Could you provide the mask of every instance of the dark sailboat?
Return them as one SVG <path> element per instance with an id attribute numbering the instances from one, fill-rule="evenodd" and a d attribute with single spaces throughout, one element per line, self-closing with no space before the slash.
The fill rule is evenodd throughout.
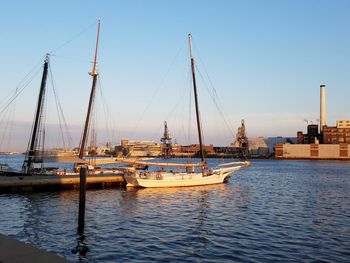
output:
<path id="1" fill-rule="evenodd" d="M 43 128 L 44 108 L 46 90 L 46 86 L 49 66 L 49 54 L 46 54 L 43 66 L 43 72 L 40 87 L 36 110 L 34 116 L 34 120 L 31 133 L 22 168 L 20 171 L 13 169 L 6 169 L 2 171 L 2 174 L 8 176 L 19 176 L 42 175 L 52 175 L 59 174 L 59 169 L 56 167 L 43 167 L 43 163 L 48 160 L 55 160 L 55 162 L 74 162 L 78 161 L 78 157 L 71 155 L 69 156 L 65 155 L 49 156 L 45 154 L 44 148 L 45 132 Z"/>

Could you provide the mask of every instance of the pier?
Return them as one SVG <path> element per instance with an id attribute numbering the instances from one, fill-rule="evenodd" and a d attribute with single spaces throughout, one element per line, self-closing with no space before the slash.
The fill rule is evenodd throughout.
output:
<path id="1" fill-rule="evenodd" d="M 0 176 L 0 193 L 10 193 L 25 192 L 40 191 L 57 190 L 74 189 L 78 189 L 80 180 L 79 175 L 63 175 L 65 176 L 50 175 L 42 176 L 38 175 L 33 176 Z M 86 179 L 87 188 L 94 188 L 96 189 L 109 188 L 117 186 L 121 186 L 123 179 L 123 175 L 102 174 L 94 175 L 89 174 Z"/>

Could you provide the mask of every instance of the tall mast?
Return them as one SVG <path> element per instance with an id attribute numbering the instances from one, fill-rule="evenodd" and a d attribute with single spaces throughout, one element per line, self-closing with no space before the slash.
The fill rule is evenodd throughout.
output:
<path id="1" fill-rule="evenodd" d="M 46 55 L 43 68 L 43 72 L 40 89 L 39 94 L 39 95 L 35 117 L 34 124 L 31 136 L 29 147 L 26 154 L 26 158 L 23 164 L 22 168 L 23 172 L 27 173 L 31 167 L 37 151 L 36 147 L 37 145 L 37 141 L 39 132 L 39 128 L 41 124 L 41 120 L 44 101 L 45 91 L 48 72 L 49 56 L 49 54 L 46 54 Z"/>
<path id="2" fill-rule="evenodd" d="M 201 128 L 199 111 L 198 100 L 196 83 L 195 72 L 195 64 L 194 59 L 192 53 L 192 35 L 190 34 L 188 35 L 189 39 L 189 47 L 191 63 L 192 76 L 194 92 L 195 104 L 196 116 L 198 133 L 200 149 L 200 153 L 201 161 L 204 162 L 204 155 L 203 148 L 202 135 Z"/>
<path id="3" fill-rule="evenodd" d="M 89 102 L 84 129 L 79 153 L 79 158 L 82 159 L 83 155 L 86 145 L 87 138 L 89 125 L 90 123 L 91 112 L 93 104 L 95 94 L 96 84 L 98 74 L 97 69 L 97 55 L 99 39 L 100 25 L 100 20 L 98 20 L 98 27 L 97 31 L 96 44 L 94 58 L 92 71 L 93 72 L 89 73 L 93 78 L 92 85 Z"/>

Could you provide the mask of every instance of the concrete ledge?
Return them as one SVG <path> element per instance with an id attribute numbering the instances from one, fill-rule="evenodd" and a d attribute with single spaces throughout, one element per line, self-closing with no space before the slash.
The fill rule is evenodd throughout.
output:
<path id="1" fill-rule="evenodd" d="M 65 263 L 70 262 L 63 258 L 45 251 L 36 248 L 22 242 L 16 240 L 4 235 L 0 234 L 0 262 L 5 263 L 20 263 L 25 262 L 48 263 L 46 262 L 55 263 Z"/>

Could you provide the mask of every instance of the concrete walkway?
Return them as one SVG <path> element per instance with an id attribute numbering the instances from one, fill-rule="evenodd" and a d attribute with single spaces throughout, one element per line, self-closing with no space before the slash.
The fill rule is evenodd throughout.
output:
<path id="1" fill-rule="evenodd" d="M 33 247 L 29 245 L 11 238 L 7 236 L 0 234 L 0 263 L 20 263 L 25 262 L 48 263 L 46 262 L 55 263 L 65 263 L 70 262 L 63 258 L 42 250 Z"/>

